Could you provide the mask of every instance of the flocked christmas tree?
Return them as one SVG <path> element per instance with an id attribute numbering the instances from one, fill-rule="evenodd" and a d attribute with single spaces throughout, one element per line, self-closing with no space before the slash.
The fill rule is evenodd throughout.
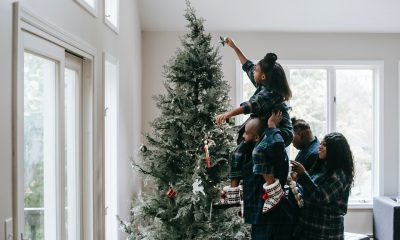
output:
<path id="1" fill-rule="evenodd" d="M 120 220 L 123 230 L 129 234 L 129 239 L 247 239 L 249 234 L 246 228 L 238 215 L 239 208 L 224 210 L 211 209 L 211 202 L 218 200 L 221 187 L 227 179 L 228 169 L 228 159 L 235 145 L 234 132 L 231 126 L 225 125 L 217 126 L 214 121 L 216 115 L 226 111 L 229 106 L 229 100 L 228 96 L 229 86 L 222 79 L 221 63 L 218 48 L 214 48 L 211 44 L 211 35 L 206 33 L 203 24 L 204 20 L 196 17 L 195 12 L 188 1 L 185 17 L 188 22 L 189 32 L 181 39 L 182 45 L 165 67 L 165 79 L 164 83 L 167 93 L 156 97 L 157 105 L 162 115 L 152 122 L 153 134 L 146 136 L 147 144 L 141 147 L 141 161 L 133 161 L 134 168 L 143 174 L 146 189 L 133 201 L 130 221 Z"/>

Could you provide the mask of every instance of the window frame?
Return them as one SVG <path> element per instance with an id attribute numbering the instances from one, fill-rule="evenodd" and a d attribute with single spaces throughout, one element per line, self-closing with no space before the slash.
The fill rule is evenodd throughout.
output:
<path id="1" fill-rule="evenodd" d="M 103 70 L 104 92 L 104 155 L 104 165 L 103 163 L 104 182 L 103 190 L 104 196 L 104 207 L 105 211 L 104 218 L 104 239 L 108 240 L 107 237 L 107 212 L 108 208 L 106 200 L 107 199 L 106 194 L 106 186 L 110 183 L 107 183 L 106 166 L 107 154 L 106 156 L 107 141 L 106 137 L 107 131 L 107 123 L 106 118 L 109 111 L 106 107 L 107 93 L 106 95 L 107 79 L 106 64 L 108 62 L 115 65 L 116 69 L 115 83 L 111 87 L 115 94 L 115 98 L 110 105 L 114 105 L 115 109 L 111 109 L 111 111 L 115 116 L 111 115 L 112 119 L 110 119 L 115 125 L 115 131 L 114 136 L 110 137 L 115 141 L 115 147 L 116 161 L 118 158 L 118 139 L 119 125 L 118 121 L 119 107 L 118 109 L 119 103 L 119 73 L 119 63 L 118 59 L 104 51 L 103 56 Z M 116 194 L 118 194 L 118 177 L 118 167 L 115 161 L 116 166 L 115 164 L 114 168 L 115 178 L 111 184 L 115 187 Z M 116 213 L 118 213 L 118 199 L 115 195 L 115 202 L 113 203 Z M 113 231 L 116 231 L 117 235 L 119 233 L 118 228 L 118 224 L 117 219 L 113 216 L 116 222 L 116 229 L 112 228 Z"/>
<path id="2" fill-rule="evenodd" d="M 49 183 L 44 185 L 44 210 L 51 209 L 55 210 L 55 214 L 45 210 L 43 226 L 51 226 L 54 221 L 56 227 L 49 229 L 48 227 L 44 232 L 45 236 L 55 237 L 60 240 L 65 233 L 65 196 L 63 191 L 65 184 L 64 185 L 65 176 L 63 167 L 65 162 L 63 148 L 65 138 L 64 133 L 64 111 L 62 111 L 64 103 L 64 93 L 62 85 L 64 78 L 65 54 L 64 49 L 52 43 L 38 37 L 28 32 L 22 31 L 22 44 L 23 50 L 22 54 L 28 53 L 47 60 L 55 62 L 55 81 L 53 86 L 54 90 L 53 95 L 51 100 L 55 101 L 53 107 L 54 120 L 46 123 L 54 128 L 54 136 L 52 136 L 54 143 L 53 157 L 55 158 L 55 161 L 43 161 L 44 173 L 44 182 Z M 18 114 L 22 119 L 21 129 L 24 130 L 24 107 L 18 109 Z M 24 179 L 25 174 L 24 157 L 23 154 L 20 159 L 23 171 L 19 178 Z M 24 194 L 23 189 L 20 189 L 21 196 L 18 200 L 22 207 L 24 204 Z M 25 66 L 24 61 L 25 57 L 21 57 L 21 66 Z M 21 87 L 24 88 L 25 80 L 22 78 Z M 20 151 L 24 151 L 24 144 L 22 143 Z M 21 141 L 24 141 L 24 135 L 20 136 Z M 21 95 L 24 97 L 24 90 L 22 89 Z M 25 207 L 23 207 L 22 213 L 25 213 Z M 46 207 L 46 201 L 48 205 Z"/>
<path id="3" fill-rule="evenodd" d="M 99 161 L 94 161 L 94 159 L 102 159 L 102 130 L 93 131 L 103 124 L 101 117 L 104 114 L 100 107 L 102 94 L 101 90 L 101 82 L 97 78 L 97 73 L 99 64 L 99 60 L 97 50 L 91 45 L 49 22 L 33 13 L 18 2 L 13 2 L 13 45 L 12 76 L 13 80 L 12 91 L 12 106 L 13 110 L 12 115 L 12 138 L 13 160 L 12 174 L 13 196 L 13 236 L 19 236 L 24 233 L 23 200 L 23 179 L 21 182 L 21 175 L 23 178 L 23 124 L 20 113 L 23 108 L 23 58 L 24 49 L 22 35 L 24 31 L 30 33 L 64 48 L 67 52 L 71 52 L 83 58 L 83 74 L 81 98 L 82 104 L 81 108 L 82 140 L 81 148 L 82 154 L 82 174 L 81 211 L 80 216 L 82 220 L 80 230 L 81 239 L 101 239 L 103 226 L 101 217 L 104 213 L 101 203 L 102 199 L 101 188 L 101 167 Z"/>
<path id="4" fill-rule="evenodd" d="M 327 103 L 328 107 L 327 112 L 327 128 L 329 133 L 336 130 L 336 104 L 335 100 L 336 86 L 336 70 L 350 69 L 355 70 L 361 70 L 366 69 L 374 71 L 373 90 L 374 96 L 373 96 L 374 136 L 373 144 L 374 150 L 372 164 L 373 190 L 371 199 L 357 201 L 349 199 L 349 209 L 368 209 L 372 208 L 372 198 L 376 196 L 382 196 L 383 184 L 382 163 L 379 162 L 383 159 L 383 145 L 384 141 L 383 134 L 383 127 L 384 117 L 383 110 L 384 96 L 383 92 L 384 86 L 384 61 L 354 60 L 336 60 L 332 61 L 328 60 L 279 60 L 286 73 L 291 69 L 325 69 L 327 72 Z M 238 59 L 236 62 L 236 106 L 243 102 L 243 76 L 242 65 Z M 243 116 L 238 116 L 238 122 L 243 123 Z M 290 76 L 287 75 L 288 80 L 290 84 Z M 400 69 L 400 61 L 399 66 Z"/>
<path id="5" fill-rule="evenodd" d="M 94 17 L 96 18 L 98 14 L 98 0 L 94 0 L 94 7 L 90 6 L 85 0 L 73 0 L 86 11 Z"/>
<path id="6" fill-rule="evenodd" d="M 106 7 L 107 1 L 111 1 L 111 0 L 104 0 L 104 10 L 103 14 L 104 24 L 110 28 L 114 33 L 118 35 L 119 34 L 120 20 L 120 1 L 118 0 L 112 0 L 114 1 L 116 1 L 116 9 L 117 21 L 117 25 L 114 25 L 109 19 Z"/>
<path id="7" fill-rule="evenodd" d="M 83 63 L 82 59 L 78 58 L 72 54 L 65 52 L 65 69 L 70 69 L 76 72 L 79 76 L 79 80 L 80 82 L 77 86 L 76 92 L 77 102 L 76 111 L 79 115 L 75 120 L 78 130 L 76 134 L 77 142 L 75 143 L 77 158 L 75 162 L 75 170 L 77 178 L 75 184 L 74 184 L 77 191 L 75 196 L 76 200 L 77 215 L 75 220 L 76 228 L 75 226 L 76 231 L 75 234 L 77 234 L 80 240 L 82 237 L 82 213 L 83 177 L 83 159 L 82 144 L 83 140 L 82 123 L 83 117 L 82 115 L 83 111 L 82 92 L 84 79 L 83 74 Z M 68 186 L 68 181 L 63 185 Z M 69 218 L 65 218 L 66 223 Z M 68 199 L 65 197 L 64 202 Z M 64 77 L 64 83 L 66 80 Z M 69 194 L 67 198 L 70 198 Z M 65 158 L 65 163 L 67 160 Z M 65 100 L 65 93 L 64 98 Z M 67 170 L 68 173 L 68 167 Z"/>

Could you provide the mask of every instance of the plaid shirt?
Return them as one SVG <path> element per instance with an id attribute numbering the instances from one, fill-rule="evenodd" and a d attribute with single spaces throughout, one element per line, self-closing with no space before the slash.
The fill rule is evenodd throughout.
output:
<path id="1" fill-rule="evenodd" d="M 231 157 L 230 166 L 230 171 L 229 175 L 230 179 L 242 179 L 243 177 L 243 164 L 248 161 L 251 160 L 251 154 L 253 150 L 256 143 L 254 142 L 250 142 L 242 141 L 237 147 Z"/>
<path id="2" fill-rule="evenodd" d="M 342 170 L 338 170 L 330 177 L 326 175 L 325 166 L 313 168 L 310 172 L 306 172 L 299 177 L 298 182 L 303 188 L 304 194 L 303 198 L 305 203 L 304 207 L 301 209 L 299 222 L 297 232 L 299 238 L 304 239 L 317 240 L 322 239 L 326 240 L 333 239 L 337 240 L 344 239 L 344 222 L 343 218 L 347 211 L 347 205 L 350 191 L 350 187 L 347 183 L 345 174 Z"/>
<path id="3" fill-rule="evenodd" d="M 239 105 L 243 108 L 244 114 L 249 114 L 251 113 L 259 117 L 268 119 L 271 115 L 273 110 L 278 109 L 282 111 L 282 120 L 279 125 L 283 139 L 285 140 L 285 145 L 289 146 L 292 141 L 293 137 L 293 130 L 291 121 L 290 116 L 288 112 L 289 108 L 284 101 L 283 97 L 277 93 L 273 91 L 267 86 L 257 84 L 254 78 L 254 72 L 255 64 L 248 60 L 243 64 L 242 68 L 247 74 L 249 78 L 252 83 L 256 88 L 255 93 L 250 97 L 249 101 L 244 102 Z M 244 123 L 241 130 L 244 131 Z"/>
<path id="4" fill-rule="evenodd" d="M 254 224 L 288 225 L 292 224 L 293 215 L 292 214 L 292 206 L 286 198 L 281 201 L 278 206 L 266 214 L 262 214 L 262 210 L 264 202 L 262 196 L 264 192 L 263 188 L 264 180 L 262 176 L 258 174 L 254 174 L 253 170 L 255 170 L 252 157 L 252 151 L 247 151 L 245 154 L 237 155 L 243 157 L 243 182 L 244 204 L 244 217 L 245 223 Z M 279 179 L 282 186 L 284 186 L 288 174 L 289 166 L 284 144 L 278 128 L 268 129 L 267 128 L 264 139 L 269 140 L 261 145 L 261 141 L 254 149 L 257 153 L 257 158 L 263 162 L 272 160 L 272 162 L 277 163 L 274 166 L 275 177 Z"/>
<path id="5" fill-rule="evenodd" d="M 308 146 L 308 147 L 298 152 L 297 156 L 296 156 L 295 160 L 303 165 L 307 171 L 311 169 L 315 162 L 318 158 L 318 150 L 320 143 L 316 136 L 315 138 Z"/>

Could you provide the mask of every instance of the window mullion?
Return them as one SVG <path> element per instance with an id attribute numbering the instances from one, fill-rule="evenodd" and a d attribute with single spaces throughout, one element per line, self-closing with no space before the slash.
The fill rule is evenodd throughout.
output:
<path id="1" fill-rule="evenodd" d="M 328 90 L 327 96 L 328 100 L 328 105 L 327 103 L 328 109 L 327 113 L 328 115 L 327 117 L 328 121 L 328 125 L 327 130 L 328 128 L 328 133 L 336 131 L 336 79 L 335 68 L 333 67 L 329 67 L 327 68 L 328 74 L 328 86 L 327 90 Z"/>
<path id="2" fill-rule="evenodd" d="M 379 84 L 382 79 L 380 79 L 379 69 L 375 68 L 373 71 L 373 89 L 374 87 L 373 96 L 373 124 L 374 128 L 373 135 L 373 157 L 372 161 L 373 173 L 373 177 L 372 192 L 373 196 L 380 196 L 381 187 L 380 178 L 380 168 L 378 163 L 380 148 L 381 147 L 379 139 L 380 139 L 379 135 L 380 127 L 380 114 L 379 114 L 382 110 L 379 105 L 379 98 L 380 84 Z"/>
<path id="3" fill-rule="evenodd" d="M 58 124 L 57 129 L 57 150 L 58 160 L 56 164 L 57 171 L 57 177 L 56 175 L 57 183 L 57 231 L 58 239 L 63 240 L 65 239 L 65 183 L 66 185 L 65 178 L 65 59 L 60 62 L 59 71 L 59 79 L 56 84 L 58 96 L 56 96 L 57 102 L 57 120 Z"/>

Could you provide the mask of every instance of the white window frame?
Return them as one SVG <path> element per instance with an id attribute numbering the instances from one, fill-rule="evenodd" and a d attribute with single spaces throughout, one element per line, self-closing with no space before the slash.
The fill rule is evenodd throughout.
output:
<path id="1" fill-rule="evenodd" d="M 43 162 L 44 172 L 44 193 L 49 193 L 44 195 L 44 208 L 55 210 L 56 212 L 45 211 L 44 216 L 44 226 L 56 226 L 53 228 L 45 228 L 44 232 L 45 238 L 55 238 L 60 239 L 64 235 L 65 227 L 65 216 L 64 205 L 65 201 L 64 188 L 64 152 L 62 146 L 64 146 L 64 110 L 64 91 L 61 83 L 64 78 L 65 53 L 64 49 L 54 44 L 30 34 L 29 32 L 23 31 L 22 36 L 23 53 L 28 52 L 34 55 L 54 61 L 56 67 L 55 76 L 56 82 L 50 87 L 54 88 L 51 101 L 56 101 L 49 103 L 47 100 L 45 104 L 51 104 L 53 108 L 54 119 L 46 119 L 44 124 L 54 129 L 54 136 L 44 133 L 44 139 L 48 139 L 54 146 L 54 150 L 51 146 L 44 145 L 44 152 L 51 153 L 50 156 L 54 157 L 54 161 L 45 160 L 49 155 L 45 153 L 45 158 Z M 19 107 L 18 112 L 20 116 L 24 116 L 24 109 Z M 24 119 L 17 119 L 20 124 L 22 120 L 22 129 L 24 129 L 23 123 Z M 21 59 L 21 66 L 25 66 L 23 62 L 24 56 Z M 24 165 L 24 157 L 21 157 L 22 165 Z M 24 136 L 22 134 L 19 138 L 23 141 Z M 24 179 L 24 173 L 18 177 Z M 20 191 L 22 196 L 24 191 Z M 22 90 L 22 96 L 25 94 Z M 23 200 L 21 197 L 18 201 Z M 20 84 L 24 85 L 24 81 Z M 45 88 L 49 88 L 46 84 Z M 24 146 L 22 142 L 21 148 Z"/>
<path id="2" fill-rule="evenodd" d="M 13 72 L 12 101 L 13 107 L 12 120 L 12 135 L 13 163 L 12 173 L 13 189 L 13 235 L 15 239 L 19 238 L 24 231 L 23 209 L 24 209 L 21 193 L 23 193 L 24 184 L 21 180 L 23 173 L 23 120 L 19 115 L 23 109 L 23 67 L 23 58 L 24 48 L 22 40 L 22 32 L 25 31 L 42 38 L 82 57 L 83 61 L 82 106 L 82 142 L 81 146 L 82 150 L 82 197 L 81 202 L 82 206 L 81 219 L 81 239 L 102 239 L 104 226 L 101 216 L 104 214 L 102 192 L 101 166 L 103 143 L 102 122 L 103 111 L 101 105 L 102 93 L 101 81 L 97 80 L 97 69 L 99 65 L 99 61 L 97 50 L 87 43 L 63 30 L 29 11 L 18 2 L 13 2 Z M 94 159 L 99 159 L 99 161 L 94 161 Z"/>
<path id="3" fill-rule="evenodd" d="M 107 238 L 108 234 L 106 230 L 109 226 L 106 225 L 107 222 L 108 212 L 110 208 L 116 215 L 118 211 L 118 165 L 118 137 L 119 127 L 118 120 L 119 108 L 118 110 L 119 103 L 118 99 L 119 93 L 119 63 L 118 59 L 107 53 L 103 53 L 104 91 L 105 106 L 104 113 L 105 120 L 104 143 L 104 170 L 104 193 L 105 205 L 104 203 L 105 211 L 105 240 L 111 240 L 114 238 Z M 116 69 L 115 83 L 108 85 L 107 80 L 106 66 L 107 62 L 115 65 Z M 111 172 L 106 172 L 107 158 L 107 153 L 105 149 L 109 147 L 113 157 L 115 157 L 114 165 L 109 166 Z M 114 189 L 113 201 L 111 202 L 112 206 L 108 206 L 106 201 L 107 197 L 106 186 L 108 186 L 108 189 Z M 115 221 L 115 226 L 111 227 L 111 231 L 118 236 L 119 231 L 117 219 L 115 215 L 111 216 Z M 107 127 L 111 127 L 115 129 L 115 132 L 111 133 L 110 139 L 106 138 L 107 131 Z M 109 90 L 115 94 L 115 96 L 111 96 L 110 102 L 107 103 L 107 95 L 105 91 Z M 110 122 L 108 123 L 106 117 L 111 116 Z M 108 145 L 107 140 L 112 142 Z M 107 104 L 109 104 L 110 108 L 106 107 Z M 111 88 L 107 90 L 107 86 Z M 114 237 L 116 235 L 110 234 Z M 112 182 L 108 182 L 109 179 Z M 106 178 L 111 177 L 111 179 Z M 106 124 L 110 123 L 110 125 Z"/>
<path id="4" fill-rule="evenodd" d="M 106 7 L 107 1 L 111 1 L 111 0 L 104 0 L 104 14 L 103 12 L 104 18 L 104 24 L 110 28 L 115 34 L 119 34 L 120 18 L 120 0 L 112 0 L 114 1 L 116 1 L 117 6 L 116 6 L 117 24 L 118 25 L 114 25 L 109 19 L 110 13 L 106 12 L 107 11 Z"/>
<path id="5" fill-rule="evenodd" d="M 74 146 L 76 150 L 75 162 L 72 164 L 68 164 L 67 173 L 68 175 L 71 171 L 74 175 L 75 173 L 75 178 L 71 179 L 67 175 L 67 180 L 65 184 L 68 188 L 68 208 L 71 205 L 75 207 L 77 215 L 73 214 L 72 216 L 68 213 L 68 220 L 66 217 L 65 221 L 71 220 L 77 226 L 72 226 L 68 225 L 68 235 L 69 237 L 71 232 L 77 234 L 76 239 L 82 239 L 82 232 L 81 227 L 82 217 L 80 213 L 82 213 L 82 184 L 83 180 L 82 171 L 83 167 L 82 154 L 82 125 L 82 94 L 83 72 L 82 59 L 78 58 L 70 53 L 66 53 L 65 67 L 72 70 L 76 72 L 79 77 L 80 84 L 77 85 L 75 92 L 77 99 L 75 110 L 78 116 L 74 120 L 77 127 L 76 136 L 77 138 Z M 73 186 L 77 191 L 71 196 L 69 186 Z M 65 161 L 69 161 L 66 158 Z M 71 231 L 72 228 L 75 231 Z"/>
<path id="6" fill-rule="evenodd" d="M 94 17 L 97 17 L 98 13 L 98 0 L 94 0 L 94 7 L 90 6 L 85 0 L 73 0 L 80 6 Z"/>
<path id="7" fill-rule="evenodd" d="M 365 61 L 361 60 L 347 61 L 308 60 L 279 60 L 286 73 L 288 69 L 326 69 L 328 76 L 327 88 L 328 106 L 327 126 L 328 132 L 332 132 L 336 130 L 335 121 L 335 105 L 333 93 L 335 92 L 335 71 L 343 69 L 373 69 L 375 74 L 373 86 L 374 96 L 374 139 L 373 143 L 374 147 L 374 154 L 372 162 L 373 191 L 372 196 L 373 197 L 382 195 L 383 185 L 383 179 L 382 169 L 380 161 L 384 159 L 382 150 L 384 145 L 383 128 L 384 116 L 383 112 L 384 96 L 383 92 L 384 86 L 384 61 Z M 244 101 L 243 96 L 243 73 L 241 61 L 236 61 L 236 106 L 238 106 Z M 361 201 L 359 202 L 349 200 L 349 209 L 368 209 L 372 208 L 372 198 L 370 202 Z M 239 124 L 243 122 L 243 116 L 239 116 L 238 120 Z M 287 76 L 289 83 L 290 81 L 290 76 Z M 400 68 L 400 61 L 399 63 L 399 70 Z"/>

